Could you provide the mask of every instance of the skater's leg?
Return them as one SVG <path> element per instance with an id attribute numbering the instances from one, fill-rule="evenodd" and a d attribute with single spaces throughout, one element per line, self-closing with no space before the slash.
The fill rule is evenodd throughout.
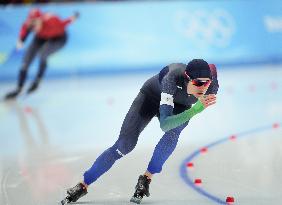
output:
<path id="1" fill-rule="evenodd" d="M 15 97 L 21 92 L 22 88 L 23 87 L 26 80 L 27 74 L 28 69 L 31 63 L 35 57 L 37 53 L 42 45 L 42 41 L 41 41 L 35 37 L 32 41 L 24 55 L 22 63 L 20 69 L 19 73 L 18 78 L 17 88 L 13 91 L 9 93 L 4 97 L 7 99 L 11 99 Z"/>
<path id="2" fill-rule="evenodd" d="M 54 38 L 56 39 L 51 39 L 45 42 L 40 51 L 40 55 L 39 68 L 36 76 L 33 82 L 29 88 L 27 92 L 28 93 L 30 93 L 36 90 L 46 70 L 48 61 L 48 58 L 53 54 L 59 50 L 65 45 L 67 40 L 66 36 L 62 36 L 64 37 Z"/>
<path id="3" fill-rule="evenodd" d="M 116 143 L 111 147 L 105 151 L 98 157 L 94 163 L 91 168 L 84 173 L 84 181 L 81 183 L 79 183 L 74 187 L 68 190 L 68 194 L 66 198 L 60 202 L 63 204 L 73 202 L 87 193 L 87 187 L 92 183 L 98 179 L 99 177 L 110 169 L 117 159 L 119 159 L 123 156 L 132 151 L 136 144 L 139 136 L 142 131 L 150 121 L 156 114 L 158 110 L 158 104 L 152 104 L 144 94 L 140 92 L 135 99 L 130 108 L 124 120 L 120 133 L 119 137 Z"/>
<path id="4" fill-rule="evenodd" d="M 154 174 L 150 173 L 147 169 L 143 175 L 148 177 L 146 178 L 152 179 L 153 175 Z"/>
<path id="5" fill-rule="evenodd" d="M 150 121 L 154 115 L 158 112 L 158 105 L 154 105 L 148 101 L 147 97 L 143 93 L 139 93 L 128 112 L 124 120 L 120 133 L 119 137 L 115 144 L 111 147 L 105 151 L 98 157 L 94 163 L 91 168 L 84 173 L 84 182 L 89 185 L 95 181 L 103 174 L 109 170 L 115 162 L 115 161 L 119 159 L 133 150 L 137 142 L 139 136 L 142 131 Z"/>
<path id="6" fill-rule="evenodd" d="M 153 175 L 153 174 L 161 172 L 163 165 L 175 149 L 178 141 L 179 136 L 182 131 L 188 124 L 188 121 L 187 123 L 168 131 L 165 133 L 156 146 L 146 172 L 144 173 L 151 179 Z M 174 109 L 173 110 L 173 114 L 175 115 L 180 113 L 184 111 L 188 108 L 187 106 L 175 103 Z"/>
<path id="7" fill-rule="evenodd" d="M 140 175 L 137 184 L 135 188 L 135 192 L 133 196 L 130 200 L 130 201 L 135 203 L 140 204 L 144 196 L 150 196 L 149 189 L 149 185 L 153 176 L 153 174 L 158 173 L 162 170 L 162 167 L 165 162 L 172 153 L 174 150 L 177 144 L 178 138 L 182 130 L 186 127 L 187 123 L 167 132 L 164 135 L 160 140 L 155 149 L 153 155 L 146 172 L 145 171 L 144 175 Z"/>
<path id="8" fill-rule="evenodd" d="M 149 163 L 147 170 L 148 177 L 151 178 L 153 174 L 158 173 L 160 173 L 162 169 L 162 166 L 172 153 L 176 147 L 180 133 L 186 127 L 188 123 L 186 123 L 165 133 L 156 146 L 152 157 Z"/>
<path id="9" fill-rule="evenodd" d="M 20 72 L 18 82 L 18 87 L 21 88 L 22 88 L 25 82 L 27 74 L 28 69 L 31 63 L 34 59 L 36 55 L 42 46 L 44 42 L 41 40 L 35 37 L 32 41 L 25 54 L 24 57 L 20 70 Z"/>

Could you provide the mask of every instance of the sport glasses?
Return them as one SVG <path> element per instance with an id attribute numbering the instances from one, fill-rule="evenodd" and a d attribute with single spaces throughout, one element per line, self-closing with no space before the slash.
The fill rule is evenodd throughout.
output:
<path id="1" fill-rule="evenodd" d="M 210 82 L 210 80 L 206 80 L 192 79 L 191 81 L 192 85 L 194 85 L 198 87 L 204 86 L 205 88 Z"/>
<path id="2" fill-rule="evenodd" d="M 184 72 L 186 77 L 191 81 L 192 85 L 194 85 L 198 87 L 205 86 L 207 86 L 210 82 L 212 80 L 205 80 L 195 79 L 191 79 L 189 75 L 185 72 Z"/>

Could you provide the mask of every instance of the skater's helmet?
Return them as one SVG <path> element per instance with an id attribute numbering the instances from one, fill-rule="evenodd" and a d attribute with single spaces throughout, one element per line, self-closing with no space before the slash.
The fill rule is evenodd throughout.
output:
<path id="1" fill-rule="evenodd" d="M 42 13 L 40 9 L 36 8 L 32 9 L 31 9 L 28 16 L 28 19 L 32 19 L 31 20 L 42 16 Z"/>
<path id="2" fill-rule="evenodd" d="M 190 79 L 203 78 L 212 78 L 211 71 L 208 63 L 202 59 L 192 59 L 187 65 L 185 71 L 185 73 L 188 78 L 188 75 Z"/>

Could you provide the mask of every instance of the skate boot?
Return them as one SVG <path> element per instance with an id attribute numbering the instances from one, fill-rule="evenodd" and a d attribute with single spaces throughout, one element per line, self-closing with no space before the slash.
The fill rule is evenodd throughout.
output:
<path id="1" fill-rule="evenodd" d="M 27 93 L 28 94 L 30 94 L 35 91 L 38 87 L 38 82 L 35 82 L 28 88 Z"/>
<path id="2" fill-rule="evenodd" d="M 61 201 L 61 204 L 64 205 L 71 202 L 75 202 L 80 198 L 88 193 L 87 190 L 87 188 L 82 183 L 78 183 L 76 186 L 67 190 L 67 195 L 64 200 Z"/>
<path id="3" fill-rule="evenodd" d="M 9 100 L 14 99 L 18 96 L 21 91 L 21 90 L 22 89 L 19 88 L 15 89 L 16 90 L 9 92 L 7 95 L 6 93 L 5 100 Z"/>
<path id="4" fill-rule="evenodd" d="M 135 203 L 140 204 L 144 195 L 147 197 L 151 196 L 150 195 L 149 190 L 149 185 L 151 181 L 148 177 L 144 175 L 140 175 L 138 181 L 137 185 L 135 187 L 135 192 L 133 196 L 129 201 Z"/>

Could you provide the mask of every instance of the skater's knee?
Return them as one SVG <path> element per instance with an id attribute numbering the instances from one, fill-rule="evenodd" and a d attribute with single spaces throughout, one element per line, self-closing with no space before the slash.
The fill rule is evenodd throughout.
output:
<path id="1" fill-rule="evenodd" d="M 116 151 L 119 155 L 123 157 L 124 156 L 131 152 L 134 148 L 135 146 L 124 145 L 119 147 L 116 149 Z"/>
<path id="2" fill-rule="evenodd" d="M 123 156 L 131 152 L 135 147 L 137 142 L 133 141 L 126 141 L 122 140 L 117 143 L 117 148 L 116 152 L 117 151 L 119 155 Z"/>
<path id="3" fill-rule="evenodd" d="M 41 66 L 46 67 L 47 65 L 47 58 L 41 57 L 40 60 L 40 67 L 43 67 Z"/>
<path id="4" fill-rule="evenodd" d="M 24 62 L 21 64 L 20 71 L 21 73 L 26 72 L 28 70 L 29 64 Z"/>
<path id="5" fill-rule="evenodd" d="M 166 132 L 166 135 L 168 135 L 172 137 L 177 137 L 178 138 L 183 129 L 180 125 L 179 127 L 177 127 Z"/>

